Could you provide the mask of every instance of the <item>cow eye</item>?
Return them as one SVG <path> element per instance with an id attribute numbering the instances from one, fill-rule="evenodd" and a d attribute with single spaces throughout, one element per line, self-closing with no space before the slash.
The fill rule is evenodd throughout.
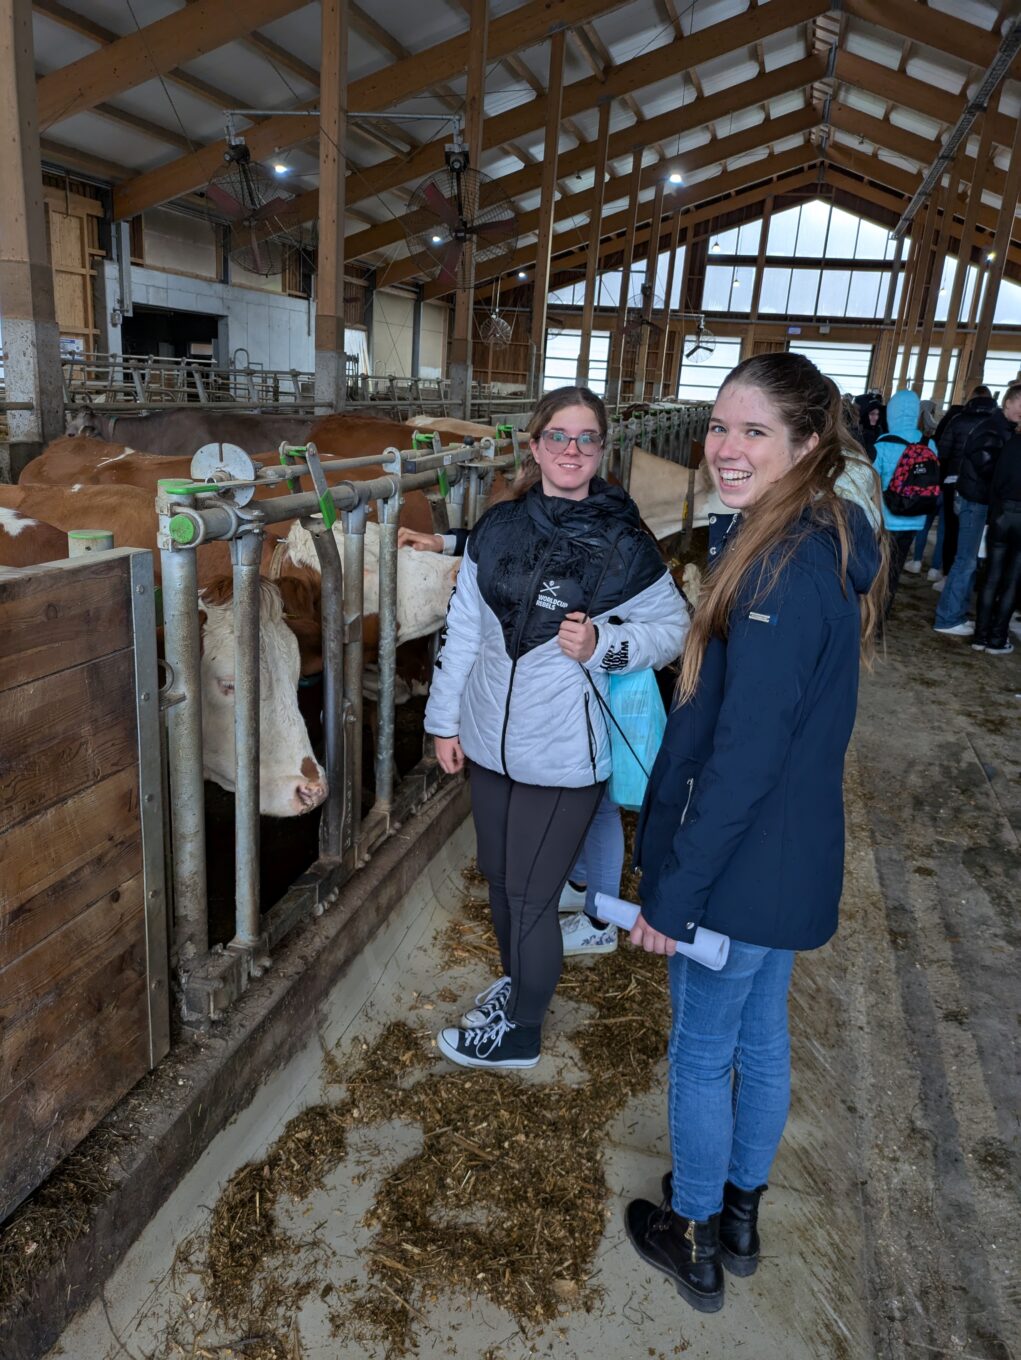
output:
<path id="1" fill-rule="evenodd" d="M 234 678 L 217 677 L 217 685 L 222 695 L 231 696 L 235 693 L 235 683 Z"/>

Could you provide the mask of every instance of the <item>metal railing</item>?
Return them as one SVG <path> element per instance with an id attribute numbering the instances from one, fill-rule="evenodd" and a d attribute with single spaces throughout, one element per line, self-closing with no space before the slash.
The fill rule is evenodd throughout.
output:
<path id="1" fill-rule="evenodd" d="M 298 407 L 312 405 L 314 374 L 298 370 L 266 369 L 257 364 L 222 368 L 210 359 L 112 354 L 71 354 L 62 360 L 65 405 L 69 406 L 96 405 L 120 408 L 171 406 L 185 404 Z"/>

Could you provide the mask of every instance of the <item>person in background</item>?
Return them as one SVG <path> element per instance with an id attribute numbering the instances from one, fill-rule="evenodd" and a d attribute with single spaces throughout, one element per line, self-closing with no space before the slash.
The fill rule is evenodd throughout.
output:
<path id="1" fill-rule="evenodd" d="M 967 616 L 977 570 L 978 554 L 987 518 L 991 482 L 1000 451 L 1013 435 L 1021 418 L 1021 385 L 1013 384 L 1004 395 L 1002 408 L 996 405 L 979 421 L 972 425 L 959 457 L 954 506 L 959 524 L 957 551 L 936 611 L 934 631 L 944 636 L 969 637 L 974 635 L 975 625 Z M 949 435 L 964 418 L 974 403 L 969 402 L 965 410 L 948 428 Z"/>
<path id="2" fill-rule="evenodd" d="M 926 515 L 924 524 L 915 537 L 912 551 L 903 570 L 913 575 L 920 575 L 924 565 L 924 557 L 933 523 L 938 525 L 931 564 L 926 580 L 933 582 L 942 578 L 942 553 L 944 529 L 944 518 L 941 499 L 938 511 Z M 937 402 L 924 399 L 920 403 L 919 427 L 926 440 L 934 441 L 939 423 Z"/>
<path id="3" fill-rule="evenodd" d="M 722 501 L 734 512 L 709 527 L 715 555 L 686 643 L 677 694 L 638 823 L 635 854 L 642 906 L 631 941 L 650 952 L 668 955 L 673 1021 L 669 1046 L 671 1170 L 664 1179 L 661 1205 L 637 1198 L 626 1207 L 625 1230 L 642 1259 L 666 1275 L 693 1308 L 712 1313 L 724 1305 L 724 1267 L 740 1277 L 753 1274 L 759 1260 L 758 1209 L 789 1111 L 790 1077 L 787 997 L 796 951 L 821 947 L 835 932 L 844 872 L 843 764 L 856 712 L 860 652 L 869 657 L 883 610 L 885 544 L 860 506 L 837 491 L 853 442 L 826 380 L 808 358 L 786 352 L 750 358 L 731 372 L 719 392 L 705 439 L 705 457 Z M 676 952 L 676 941 L 691 942 L 699 925 L 727 934 L 732 942 L 725 966 L 716 973 Z"/>
<path id="4" fill-rule="evenodd" d="M 912 390 L 900 390 L 892 396 L 887 409 L 889 433 L 876 441 L 874 465 L 884 492 L 888 486 L 907 445 L 927 443 L 935 454 L 937 448 L 933 442 L 925 440 L 919 425 L 920 399 Z M 895 515 L 884 502 L 882 507 L 884 524 L 892 539 L 885 617 L 890 616 L 901 574 L 919 532 L 925 527 L 925 515 L 905 516 Z"/>
<path id="5" fill-rule="evenodd" d="M 604 794 L 610 771 L 610 739 L 598 696 L 607 699 L 611 674 L 664 666 L 680 655 L 688 625 L 688 610 L 630 496 L 594 475 L 609 430 L 605 406 L 588 388 L 568 387 L 545 394 L 530 421 L 530 454 L 509 498 L 488 508 L 471 532 L 450 604 L 425 713 L 424 729 L 434 737 L 438 764 L 451 775 L 468 766 L 480 870 L 489 883 L 490 908 L 503 969 L 502 977 L 479 996 L 458 1027 L 441 1030 L 437 1043 L 442 1054 L 461 1066 L 493 1068 L 530 1068 L 539 1062 L 543 1021 L 562 969 L 563 944 L 557 911 L 559 897 Z"/>
<path id="6" fill-rule="evenodd" d="M 974 388 L 966 404 L 953 406 L 937 427 L 935 437 L 940 458 L 942 491 L 941 504 L 943 512 L 944 530 L 940 567 L 944 578 L 949 575 L 957 554 L 959 527 L 956 505 L 957 483 L 965 447 L 972 433 L 997 410 L 997 404 L 988 387 L 981 385 Z M 944 584 L 936 576 L 934 589 L 942 589 Z"/>
<path id="7" fill-rule="evenodd" d="M 993 655 L 1009 655 L 1014 649 L 1009 634 L 1012 611 L 1021 587 L 1021 435 L 1014 434 L 1004 445 L 998 456 L 990 483 L 987 540 L 987 574 L 979 596 L 973 649 Z"/>
<path id="8" fill-rule="evenodd" d="M 874 462 L 876 441 L 888 430 L 888 415 L 880 398 L 874 397 L 867 400 L 863 408 L 860 442 L 870 461 Z"/>

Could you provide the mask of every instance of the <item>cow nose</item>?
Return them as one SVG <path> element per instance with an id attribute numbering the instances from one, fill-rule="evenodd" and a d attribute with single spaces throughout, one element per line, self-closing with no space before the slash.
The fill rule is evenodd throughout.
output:
<path id="1" fill-rule="evenodd" d="M 325 778 L 317 778 L 312 780 L 303 780 L 296 785 L 295 796 L 297 804 L 302 811 L 308 811 L 320 806 L 327 796 L 329 791 Z"/>

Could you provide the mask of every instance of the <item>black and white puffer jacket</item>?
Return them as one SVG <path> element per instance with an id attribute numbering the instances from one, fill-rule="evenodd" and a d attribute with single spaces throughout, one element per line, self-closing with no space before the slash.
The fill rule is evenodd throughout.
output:
<path id="1" fill-rule="evenodd" d="M 627 493 L 596 478 L 585 501 L 546 496 L 538 484 L 518 500 L 499 504 L 488 511 L 472 531 L 450 603 L 425 715 L 425 731 L 436 736 L 458 736 L 468 759 L 520 782 L 552 787 L 582 787 L 609 778 L 611 761 L 607 725 L 586 673 L 605 699 L 611 674 L 667 665 L 680 655 L 689 622 L 688 609 Z M 584 668 L 561 651 L 556 635 L 567 613 L 586 611 L 598 630 L 596 649 Z"/>

